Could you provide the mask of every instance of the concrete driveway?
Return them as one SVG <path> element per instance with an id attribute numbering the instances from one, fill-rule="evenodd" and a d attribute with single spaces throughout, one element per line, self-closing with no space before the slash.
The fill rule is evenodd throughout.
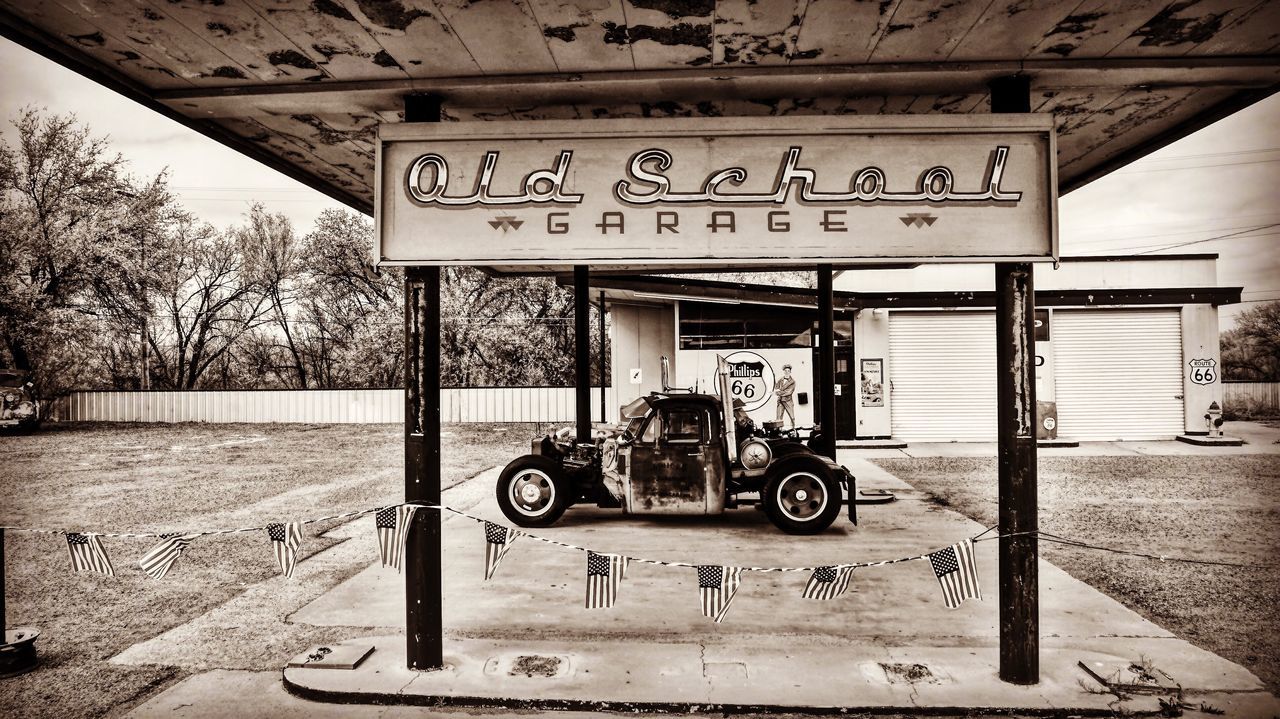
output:
<path id="1" fill-rule="evenodd" d="M 696 576 L 691 569 L 632 564 L 613 610 L 584 610 L 584 554 L 522 538 L 513 547 L 493 581 L 483 581 L 484 545 L 482 526 L 454 515 L 445 520 L 445 578 L 446 672 L 416 674 L 404 669 L 404 579 L 393 571 L 371 567 L 302 606 L 289 619 L 298 625 L 349 627 L 353 641 L 377 646 L 371 657 L 356 670 L 290 669 L 285 679 L 296 691 L 354 702 L 446 703 L 452 701 L 514 707 L 781 710 L 807 707 L 1061 710 L 1099 711 L 1156 709 L 1156 697 L 1135 697 L 1125 702 L 1096 689 L 1076 663 L 1084 662 L 1101 675 L 1124 673 L 1130 662 L 1147 657 L 1189 691 L 1188 700 L 1208 702 L 1237 716 L 1273 716 L 1280 706 L 1251 672 L 1183 641 L 1044 561 L 1040 562 L 1042 683 L 1018 688 L 999 682 L 996 542 L 979 542 L 976 555 L 986 600 L 947 610 L 927 561 L 855 570 L 852 592 L 829 603 L 800 597 L 807 575 L 746 573 L 730 614 L 719 626 L 700 615 Z M 843 519 L 820 537 L 792 537 L 779 532 L 756 509 L 737 509 L 721 517 L 645 519 L 593 508 L 575 508 L 556 526 L 536 534 L 596 550 L 662 560 L 742 566 L 804 566 L 916 556 L 983 531 L 978 524 L 930 502 L 896 478 L 847 450 L 841 458 L 859 478 L 860 486 L 896 490 L 899 502 L 862 508 L 858 528 Z M 133 716 L 199 716 L 254 677 L 225 672 L 196 675 L 134 710 Z M 187 654 L 193 637 L 216 637 L 218 619 L 206 617 L 131 648 L 119 661 L 168 663 Z M 445 493 L 446 504 L 505 524 L 493 500 L 494 469 Z M 376 552 L 370 526 L 335 530 L 351 538 L 327 552 Z M 311 704 L 273 690 L 270 701 L 243 707 L 264 714 L 285 714 Z M 522 657 L 539 657 L 550 670 L 531 676 L 514 668 Z"/>

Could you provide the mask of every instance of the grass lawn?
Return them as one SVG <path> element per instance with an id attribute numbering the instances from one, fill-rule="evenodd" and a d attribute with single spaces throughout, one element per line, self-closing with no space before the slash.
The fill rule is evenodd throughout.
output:
<path id="1" fill-rule="evenodd" d="M 49 425 L 32 436 L 0 436 L 0 524 L 79 531 L 133 532 L 242 527 L 326 515 L 398 501 L 403 497 L 403 429 L 396 425 Z M 189 621 L 278 572 L 267 538 L 258 533 L 198 539 L 162 582 L 144 575 L 136 563 L 154 539 L 104 539 L 118 576 L 71 573 L 64 537 L 7 531 L 5 552 L 9 625 L 38 626 L 41 667 L 31 674 L 0 682 L 0 717 L 96 717 L 138 701 L 183 675 L 181 670 L 165 666 L 141 667 L 110 664 L 108 660 L 127 647 Z M 525 451 L 538 428 L 532 425 L 446 425 L 442 446 L 443 484 L 446 488 Z M 336 524 L 307 526 L 300 557 L 316 553 L 334 543 L 317 536 Z M 368 566 L 362 562 L 335 583 Z"/>
<path id="2" fill-rule="evenodd" d="M 1162 555 L 1240 563 L 1271 564 L 1271 568 L 1235 568 L 1156 561 L 1041 542 L 1042 555 L 1072 575 L 1096 587 L 1151 620 L 1183 638 L 1249 668 L 1262 679 L 1273 693 L 1280 693 L 1280 633 L 1275 622 L 1280 601 L 1280 459 L 1277 455 L 1173 456 L 1043 457 L 1039 459 L 1040 529 L 1087 542 Z M 989 526 L 997 522 L 997 468 L 995 458 L 934 458 L 874 459 L 879 465 L 953 509 Z"/>

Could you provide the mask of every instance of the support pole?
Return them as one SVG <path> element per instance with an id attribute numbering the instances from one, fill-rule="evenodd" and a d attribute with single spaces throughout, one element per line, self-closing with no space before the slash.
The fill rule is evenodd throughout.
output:
<path id="1" fill-rule="evenodd" d="M 820 421 L 823 444 L 820 452 L 834 460 L 836 459 L 835 354 L 833 294 L 833 269 L 831 264 L 819 264 L 817 270 L 817 283 L 819 318 L 819 367 Z"/>
<path id="2" fill-rule="evenodd" d="M 1038 585 L 1038 538 L 1030 533 L 1038 530 L 1034 355 L 1034 281 L 1032 263 L 996 263 L 995 270 L 997 341 L 998 462 L 999 528 L 1000 679 L 1011 684 L 1035 684 L 1039 682 Z M 996 79 L 990 84 L 992 112 L 1030 112 L 1030 80 L 1023 75 Z"/>
<path id="3" fill-rule="evenodd" d="M 591 418 L 590 399 L 591 381 L 590 372 L 591 360 L 590 356 L 589 289 L 589 268 L 585 265 L 574 265 L 574 308 L 576 435 L 578 442 L 589 442 L 591 438 Z"/>
<path id="4" fill-rule="evenodd" d="M 440 271 L 439 267 L 412 267 L 405 271 L 405 433 L 405 501 L 439 505 L 441 498 L 440 426 Z M 413 670 L 431 670 L 443 667 L 443 605 L 441 511 L 421 510 L 416 512 L 405 544 L 405 562 L 407 666 Z M 407 96 L 405 100 L 405 122 L 438 122 L 440 117 L 440 99 L 428 96 Z"/>
<path id="5" fill-rule="evenodd" d="M 602 290 L 599 294 L 598 319 L 599 353 L 598 351 L 600 395 L 600 422 L 610 422 L 607 412 L 607 400 L 606 387 L 608 382 L 607 365 L 607 337 L 605 299 L 605 294 Z"/>

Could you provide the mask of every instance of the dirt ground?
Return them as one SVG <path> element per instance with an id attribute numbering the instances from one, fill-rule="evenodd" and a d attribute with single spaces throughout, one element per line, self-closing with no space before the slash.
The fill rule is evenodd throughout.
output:
<path id="1" fill-rule="evenodd" d="M 1273 693 L 1280 692 L 1280 630 L 1275 609 L 1280 603 L 1280 457 L 1273 455 L 1240 455 L 1232 456 L 1138 456 L 1040 457 L 1039 464 L 1040 529 L 1095 544 L 1166 556 L 1271 566 L 1242 568 L 1156 561 L 1041 542 L 1042 555 L 1069 573 L 1099 589 L 1177 635 L 1251 669 Z M 997 470 L 995 458 L 935 457 L 873 460 L 934 499 L 989 526 L 997 522 Z M 1160 657 L 1149 658 L 1158 666 Z"/>
<path id="2" fill-rule="evenodd" d="M 79 531 L 128 532 L 230 528 L 327 515 L 399 501 L 403 495 L 403 429 L 395 425 L 50 425 L 33 435 L 0 437 L 0 524 Z M 195 618 L 278 571 L 267 539 L 257 533 L 201 538 L 188 549 L 165 580 L 148 578 L 135 564 L 154 539 L 104 539 L 118 576 L 71 573 L 64 537 L 8 531 L 5 544 L 8 626 L 38 626 L 41 667 L 34 673 L 0 682 L 0 717 L 101 717 L 137 702 L 183 676 L 175 668 L 121 666 L 107 661 L 125 648 Z M 444 486 L 448 487 L 526 450 L 535 425 L 448 425 L 442 444 Z M 335 542 L 318 536 L 336 523 L 308 526 L 299 557 L 310 556 Z M 353 565 L 345 575 L 328 578 L 337 584 L 368 564 Z"/>

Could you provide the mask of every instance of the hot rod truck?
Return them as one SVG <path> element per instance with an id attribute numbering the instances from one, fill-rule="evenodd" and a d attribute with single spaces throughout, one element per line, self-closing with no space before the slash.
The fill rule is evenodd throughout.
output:
<path id="1" fill-rule="evenodd" d="M 849 519 L 856 524 L 853 475 L 845 468 L 816 453 L 793 433 L 786 433 L 766 422 L 767 432 L 739 432 L 734 421 L 726 362 L 717 356 L 719 396 L 697 393 L 690 389 L 671 389 L 667 384 L 667 361 L 663 358 L 663 390 L 634 400 L 621 411 L 626 423 L 604 430 L 596 429 L 590 442 L 577 442 L 572 427 L 560 428 L 532 441 L 532 452 L 510 462 L 501 473 L 496 489 L 497 500 L 506 517 L 521 527 L 544 527 L 555 523 L 571 505 L 588 503 L 633 514 L 713 515 L 743 505 L 759 505 L 775 526 L 790 534 L 813 534 L 827 529 L 839 514 L 841 505 L 847 506 Z"/>

